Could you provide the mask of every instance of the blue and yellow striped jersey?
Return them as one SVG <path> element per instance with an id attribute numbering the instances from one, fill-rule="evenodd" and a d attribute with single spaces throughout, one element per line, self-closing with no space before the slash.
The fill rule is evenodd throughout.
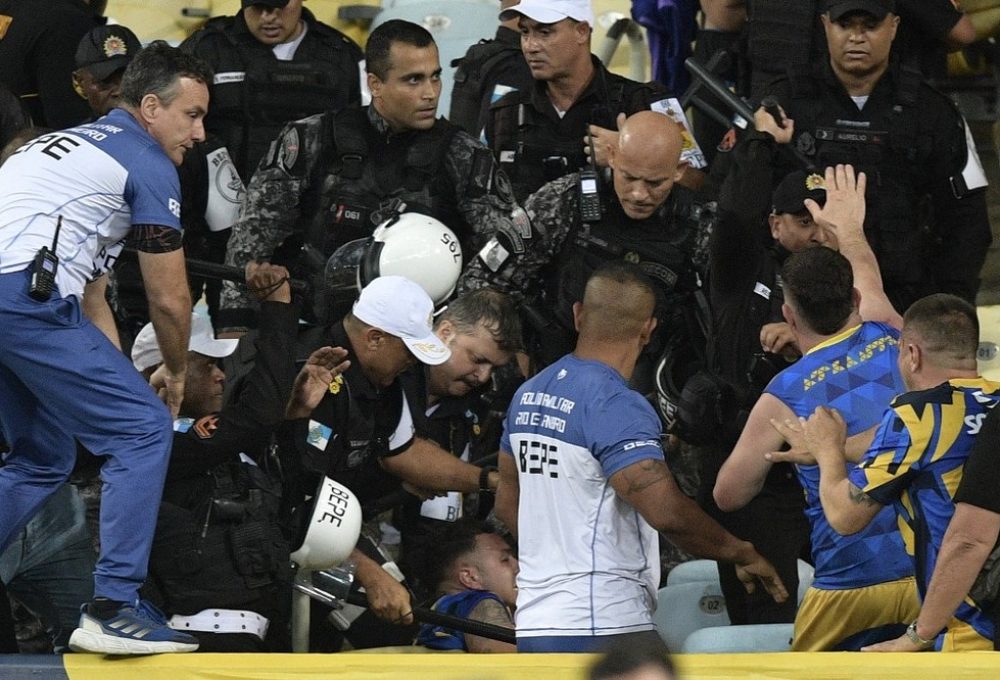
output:
<path id="1" fill-rule="evenodd" d="M 918 586 L 923 597 L 926 592 L 945 533 L 954 511 L 954 497 L 962 477 L 963 468 L 987 414 L 1000 402 L 1000 384 L 981 378 L 951 380 L 931 389 L 903 394 L 896 398 L 884 415 L 871 447 L 860 465 L 850 472 L 850 481 L 879 503 L 895 506 L 907 551 L 914 557 Z M 967 600 L 955 615 L 991 640 L 993 636 L 993 623 Z"/>
<path id="2" fill-rule="evenodd" d="M 810 350 L 798 361 L 777 375 L 765 390 L 786 404 L 797 416 L 808 417 L 819 405 L 838 409 L 847 423 L 849 436 L 876 427 L 882 414 L 894 397 L 905 390 L 897 367 L 899 330 L 884 324 L 865 322 L 828 339 Z M 806 513 L 811 525 L 811 538 L 815 572 L 814 587 L 826 590 L 860 588 L 913 575 L 912 561 L 905 552 L 892 508 L 884 508 L 862 532 L 849 536 L 840 536 L 827 522 L 819 498 L 819 467 L 798 465 L 795 470 L 804 489 L 807 504 Z"/>

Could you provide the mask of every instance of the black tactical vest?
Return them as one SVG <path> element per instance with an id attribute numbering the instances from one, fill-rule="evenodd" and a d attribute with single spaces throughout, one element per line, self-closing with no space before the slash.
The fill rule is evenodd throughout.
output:
<path id="1" fill-rule="evenodd" d="M 453 184 L 449 181 L 444 165 L 452 140 L 459 129 L 441 118 L 430 130 L 409 132 L 393 136 L 388 143 L 368 121 L 366 110 L 360 107 L 348 107 L 325 115 L 323 137 L 327 142 L 321 159 L 315 164 L 310 184 L 312 188 L 302 196 L 302 214 L 311 217 L 303 239 L 312 249 L 313 257 L 307 258 L 306 271 L 300 273 L 316 281 L 315 312 L 320 322 L 332 320 L 326 308 L 330 301 L 324 297 L 322 281 L 326 261 L 339 247 L 350 241 L 371 236 L 375 228 L 398 211 L 416 212 L 436 218 L 451 228 L 459 238 L 465 251 L 469 246 L 468 230 L 458 211 Z"/>
<path id="2" fill-rule="evenodd" d="M 344 77 L 358 78 L 357 70 L 346 74 L 343 65 L 316 60 L 304 60 L 300 53 L 298 62 L 278 60 L 270 49 L 264 49 L 251 35 L 248 41 L 223 29 L 226 25 L 210 23 L 205 30 L 217 32 L 224 36 L 233 53 L 234 63 L 217 66 L 210 110 L 212 132 L 223 139 L 244 182 L 249 181 L 257 165 L 286 123 L 312 115 L 358 103 L 347 94 L 356 88 L 345 88 Z M 315 37 L 326 44 L 327 37 L 321 34 L 313 36 L 318 30 L 313 23 L 299 51 L 305 55 L 310 50 L 307 42 Z"/>
<path id="3" fill-rule="evenodd" d="M 708 222 L 702 206 L 694 202 L 692 192 L 675 185 L 667 202 L 655 216 L 643 221 L 630 220 L 624 213 L 616 200 L 607 198 L 601 221 L 589 224 L 580 220 L 570 233 L 545 286 L 546 299 L 559 325 L 573 337 L 573 303 L 581 300 L 587 280 L 602 264 L 617 260 L 623 260 L 637 265 L 653 281 L 657 294 L 656 315 L 659 321 L 658 331 L 647 352 L 654 355 L 662 348 L 665 336 L 686 323 L 683 314 L 691 294 L 700 287 L 704 270 L 700 264 L 708 240 L 703 228 Z M 614 189 L 605 184 L 605 196 L 612 194 Z"/>
<path id="4" fill-rule="evenodd" d="M 551 119 L 536 110 L 531 101 L 534 90 L 521 90 L 507 95 L 491 107 L 493 126 L 490 144 L 501 167 L 511 181 L 516 199 L 521 202 L 547 182 L 580 170 L 587 164 L 583 143 L 588 123 L 609 129 L 617 129 L 615 118 L 618 112 L 630 112 L 627 105 L 637 89 L 650 89 L 647 85 L 617 77 L 610 77 L 602 67 L 595 72 L 595 86 L 600 95 L 600 101 L 594 105 L 581 104 L 590 108 L 587 112 L 577 112 L 575 104 L 565 116 L 579 116 L 584 113 L 585 121 L 581 121 L 580 129 L 567 137 L 555 136 Z"/>
<path id="5" fill-rule="evenodd" d="M 271 589 L 290 582 L 289 544 L 282 535 L 278 523 L 281 494 L 280 484 L 258 467 L 240 463 L 230 463 L 210 471 L 214 488 L 210 497 L 190 508 L 164 500 L 159 511 L 156 536 L 150 558 L 150 571 L 164 594 L 171 612 L 186 615 L 194 614 L 208 607 L 243 609 L 263 595 L 261 589 Z"/>
<path id="6" fill-rule="evenodd" d="M 790 76 L 791 98 L 789 114 L 796 120 L 796 147 L 820 168 L 843 163 L 850 164 L 868 176 L 865 232 L 879 263 L 886 290 L 893 302 L 903 308 L 921 294 L 922 284 L 928 278 L 924 263 L 929 245 L 928 215 L 922 203 L 930 180 L 926 171 L 934 163 L 932 131 L 923 129 L 921 111 L 917 105 L 921 78 L 919 72 L 904 68 L 889 77 L 894 78 L 891 102 L 873 95 L 861 111 L 856 110 L 840 88 L 825 80 L 823 72 L 793 72 Z"/>

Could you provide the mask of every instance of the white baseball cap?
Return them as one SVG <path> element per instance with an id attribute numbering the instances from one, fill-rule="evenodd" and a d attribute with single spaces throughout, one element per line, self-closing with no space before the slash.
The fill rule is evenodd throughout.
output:
<path id="1" fill-rule="evenodd" d="M 192 312 L 190 340 L 188 350 L 216 358 L 228 356 L 237 348 L 238 339 L 216 339 L 213 328 L 208 317 Z M 163 362 L 163 357 L 160 351 L 154 329 L 151 323 L 147 323 L 138 334 L 133 344 L 131 355 L 135 368 L 140 372 Z"/>
<path id="2" fill-rule="evenodd" d="M 553 24 L 568 18 L 594 25 L 594 19 L 590 0 L 521 0 L 518 4 L 504 10 L 499 15 L 500 21 L 505 21 L 515 18 L 519 14 L 543 24 Z"/>
<path id="3" fill-rule="evenodd" d="M 388 275 L 376 278 L 363 288 L 353 307 L 353 315 L 364 323 L 401 339 L 420 362 L 430 365 L 439 365 L 450 359 L 451 351 L 433 332 L 433 302 L 427 293 L 416 283 L 404 277 Z"/>

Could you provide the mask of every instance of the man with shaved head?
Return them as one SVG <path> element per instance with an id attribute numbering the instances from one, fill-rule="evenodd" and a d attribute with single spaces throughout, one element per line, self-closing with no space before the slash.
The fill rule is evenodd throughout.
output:
<path id="1" fill-rule="evenodd" d="M 757 578 L 776 600 L 786 600 L 788 594 L 773 568 L 750 544 L 729 534 L 680 491 L 664 461 L 660 422 L 648 400 L 628 386 L 637 361 L 656 330 L 654 285 L 635 265 L 617 261 L 598 268 L 586 283 L 583 299 L 572 306 L 578 337 L 575 350 L 527 381 L 514 396 L 506 420 L 499 459 L 500 481 L 496 497 L 496 514 L 519 540 L 519 563 L 516 628 L 518 652 L 592 652 L 618 645 L 651 644 L 665 650 L 652 619 L 660 572 L 657 531 L 693 555 L 734 563 L 748 591 L 755 589 Z"/>
<path id="2" fill-rule="evenodd" d="M 687 295 L 698 287 L 706 256 L 703 248 L 708 238 L 690 210 L 690 194 L 677 198 L 684 189 L 673 186 L 687 165 L 679 159 L 682 141 L 679 126 L 668 116 L 645 110 L 624 120 L 616 143 L 607 150 L 611 181 L 586 172 L 574 173 L 546 184 L 515 211 L 510 224 L 501 227 L 468 267 L 459 285 L 460 290 L 490 286 L 501 289 L 525 305 L 528 334 L 535 336 L 531 352 L 545 365 L 572 350 L 575 336 L 573 304 L 581 299 L 587 278 L 603 263 L 624 260 L 638 265 L 653 281 L 658 327 L 643 358 L 655 357 L 665 344 L 683 333 L 682 305 Z M 639 387 L 648 386 L 652 370 L 641 367 L 637 373 Z"/>

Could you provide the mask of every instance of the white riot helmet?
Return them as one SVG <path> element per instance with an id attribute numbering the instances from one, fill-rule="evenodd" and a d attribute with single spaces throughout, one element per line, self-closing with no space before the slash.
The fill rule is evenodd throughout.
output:
<path id="1" fill-rule="evenodd" d="M 438 307 L 450 297 L 457 284 L 463 265 L 461 246 L 455 234 L 443 223 L 431 217 L 418 213 L 403 213 L 394 216 L 376 228 L 371 238 L 352 241 L 340 247 L 327 262 L 325 280 L 331 290 L 343 289 L 346 282 L 353 278 L 358 291 L 380 275 L 399 275 L 414 281 L 424 289 Z"/>
<path id="2" fill-rule="evenodd" d="M 301 546 L 290 554 L 290 558 L 300 569 L 317 570 L 327 569 L 339 565 L 350 555 L 357 543 L 360 533 L 362 514 L 360 502 L 348 488 L 325 476 L 320 483 L 313 501 L 313 507 Z"/>

